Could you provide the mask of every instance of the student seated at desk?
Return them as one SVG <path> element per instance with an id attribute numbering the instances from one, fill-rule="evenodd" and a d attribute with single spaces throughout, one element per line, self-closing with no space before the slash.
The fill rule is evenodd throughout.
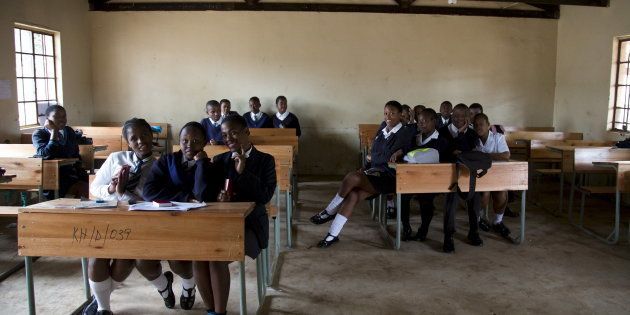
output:
<path id="1" fill-rule="evenodd" d="M 508 161 L 510 157 L 510 152 L 504 135 L 499 133 L 490 131 L 490 123 L 488 117 L 482 113 L 478 113 L 474 119 L 474 124 L 475 130 L 479 137 L 477 146 L 477 150 L 489 154 L 494 161 Z M 489 204 L 490 197 L 492 197 L 495 217 L 491 225 L 483 218 L 479 221 L 479 226 L 482 230 L 487 231 L 491 229 L 505 238 L 509 239 L 510 231 L 502 222 L 503 217 L 508 201 L 508 191 L 504 191 L 482 192 L 481 208 L 486 209 Z"/>
<path id="2" fill-rule="evenodd" d="M 429 225 L 433 217 L 435 208 L 433 202 L 436 194 L 428 193 L 430 194 L 403 194 L 401 198 L 401 219 L 403 227 L 402 236 L 402 240 L 406 241 L 414 239 L 421 241 L 425 241 L 427 236 Z M 442 156 L 448 147 L 447 139 L 440 137 L 436 127 L 438 117 L 436 112 L 432 109 L 428 108 L 421 111 L 417 118 L 417 125 L 419 132 L 413 140 L 413 146 L 409 151 L 425 148 L 431 148 L 437 150 Z M 411 200 L 415 195 L 418 199 L 420 204 L 421 218 L 421 224 L 415 237 L 412 237 L 412 231 L 409 219 L 410 206 Z"/>
<path id="3" fill-rule="evenodd" d="M 243 114 L 243 118 L 246 120 L 248 128 L 273 128 L 273 122 L 271 118 L 265 113 L 260 110 L 261 105 L 260 101 L 258 97 L 255 96 L 250 98 L 249 102 L 250 112 Z"/>
<path id="4" fill-rule="evenodd" d="M 463 152 L 472 151 L 476 148 L 478 141 L 478 136 L 476 132 L 469 128 L 469 108 L 464 104 L 458 104 L 453 109 L 451 118 L 453 122 L 439 129 L 439 136 L 448 140 L 448 146 L 446 152 L 439 158 L 447 162 L 452 163 L 456 162 L 457 155 Z M 459 200 L 459 195 L 455 192 L 447 193 L 446 200 L 444 220 L 444 235 L 443 251 L 449 253 L 454 251 L 454 243 L 453 236 L 455 232 L 455 216 Z M 469 227 L 468 239 L 470 244 L 474 246 L 482 246 L 483 242 L 478 233 L 478 218 L 481 206 L 480 203 L 481 195 L 477 192 L 471 200 L 467 202 L 467 208 L 469 219 Z"/>
<path id="5" fill-rule="evenodd" d="M 278 96 L 276 99 L 276 104 L 278 111 L 273 118 L 273 124 L 275 128 L 296 128 L 296 134 L 299 138 L 301 135 L 301 130 L 299 122 L 297 116 L 287 110 L 287 100 L 285 96 Z"/>
<path id="6" fill-rule="evenodd" d="M 136 201 L 143 200 L 142 193 L 145 180 L 155 159 L 152 155 L 152 141 L 153 137 L 151 126 L 143 119 L 134 118 L 125 122 L 122 128 L 122 134 L 132 151 L 125 151 L 115 152 L 109 155 L 97 173 L 90 187 L 90 193 L 96 197 L 103 200 Z M 101 315 L 112 314 L 110 306 L 110 297 L 112 292 L 129 276 L 135 264 L 135 259 L 116 259 L 90 258 L 88 268 L 89 282 L 94 298 L 83 310 L 83 315 L 92 315 L 97 314 Z"/>
<path id="7" fill-rule="evenodd" d="M 409 105 L 404 104 L 402 107 L 401 122 L 402 120 L 403 125 L 412 125 L 415 129 L 415 120 L 411 112 L 411 108 Z"/>
<path id="8" fill-rule="evenodd" d="M 61 105 L 50 105 L 45 112 L 46 120 L 43 127 L 35 131 L 32 136 L 32 142 L 36 150 L 35 155 L 46 159 L 54 159 L 75 158 L 80 159 L 78 137 L 73 129 L 67 125 L 67 119 L 66 110 Z M 61 166 L 59 170 L 59 196 L 63 198 L 67 194 L 77 197 L 88 197 L 88 176 L 86 172 L 82 167 L 80 161 L 72 165 Z M 54 194 L 48 191 L 44 195 L 49 199 L 53 199 Z"/>
<path id="9" fill-rule="evenodd" d="M 221 185 L 221 178 L 216 175 L 217 171 L 206 155 L 203 149 L 207 141 L 205 131 L 199 122 L 189 122 L 183 126 L 180 132 L 180 142 L 181 150 L 174 153 L 161 156 L 158 161 L 154 163 L 148 176 L 143 191 L 143 196 L 146 201 L 163 200 L 186 202 L 212 202 L 216 201 Z M 171 272 L 162 273 L 161 261 L 139 260 L 137 264 L 137 270 L 153 284 L 163 298 L 167 308 L 173 308 L 175 304 L 175 297 L 172 289 L 173 277 Z M 170 260 L 169 264 L 172 270 L 182 278 L 182 292 L 180 298 L 180 306 L 184 309 L 190 309 L 194 306 L 195 294 L 195 286 L 191 261 L 180 261 Z"/>
<path id="10" fill-rule="evenodd" d="M 234 111 L 231 110 L 231 104 L 230 100 L 226 99 L 222 99 L 220 102 L 221 108 L 221 117 L 224 118 L 228 115 L 238 115 L 238 112 Z"/>
<path id="11" fill-rule="evenodd" d="M 276 189 L 275 159 L 270 155 L 259 151 L 252 145 L 249 139 L 249 130 L 244 119 L 239 116 L 228 116 L 221 125 L 223 138 L 230 151 L 214 157 L 213 162 L 224 171 L 224 177 L 231 187 L 230 191 L 221 191 L 218 201 L 255 202 L 255 208 L 245 219 L 245 254 L 254 260 L 263 249 L 268 247 L 269 227 L 268 217 L 265 206 L 271 199 Z M 194 266 L 195 279 L 208 314 L 225 314 L 228 299 L 230 283 L 229 262 L 221 261 L 195 261 Z"/>
<path id="12" fill-rule="evenodd" d="M 418 117 L 422 111 L 423 110 L 426 108 L 424 105 L 415 105 L 413 109 L 413 114 L 416 119 L 416 123 Z M 437 124 L 436 127 L 437 129 Z"/>
<path id="13" fill-rule="evenodd" d="M 437 127 L 438 130 L 443 127 L 451 123 L 451 115 L 453 108 L 452 103 L 448 101 L 443 101 L 440 106 L 440 112 Z"/>
<path id="14" fill-rule="evenodd" d="M 469 108 L 470 112 L 470 127 L 471 129 L 475 129 L 473 125 L 474 119 L 474 117 L 478 114 L 482 114 L 483 112 L 483 107 L 481 104 L 477 103 L 472 103 Z M 497 133 L 504 134 L 504 127 L 501 125 L 491 125 L 490 127 L 490 131 L 494 133 Z"/>
<path id="15" fill-rule="evenodd" d="M 208 117 L 201 120 L 200 122 L 205 130 L 206 135 L 208 139 L 208 144 L 213 145 L 222 145 L 223 141 L 221 137 L 221 124 L 223 117 L 221 114 L 221 107 L 219 103 L 215 100 L 211 100 L 206 103 L 206 113 Z"/>
<path id="16" fill-rule="evenodd" d="M 384 108 L 385 127 L 379 130 L 372 146 L 371 159 L 365 169 L 361 169 L 348 173 L 343 180 L 337 193 L 326 208 L 309 219 L 315 224 L 322 224 L 333 220 L 327 235 L 317 245 L 323 248 L 328 247 L 335 243 L 339 240 L 339 234 L 347 220 L 351 215 L 356 204 L 360 201 L 383 194 L 390 194 L 396 191 L 395 170 L 389 168 L 388 163 L 398 161 L 409 148 L 414 133 L 412 128 L 404 127 L 401 121 L 402 107 L 398 101 L 388 101 Z"/>

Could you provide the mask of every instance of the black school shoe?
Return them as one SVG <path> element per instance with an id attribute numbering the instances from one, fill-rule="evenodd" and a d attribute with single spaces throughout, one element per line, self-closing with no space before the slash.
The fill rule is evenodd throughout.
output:
<path id="1" fill-rule="evenodd" d="M 180 297 L 180 306 L 185 310 L 190 310 L 194 306 L 196 290 L 194 286 L 193 288 L 187 289 L 183 289 L 182 287 L 182 294 Z M 184 296 L 183 292 L 185 291 L 188 293 L 188 297 Z"/>
<path id="2" fill-rule="evenodd" d="M 174 308 L 175 304 L 175 298 L 174 293 L 172 289 L 173 279 L 173 275 L 171 271 L 168 271 L 164 273 L 164 275 L 167 279 L 168 283 L 166 288 L 162 291 L 158 290 L 159 294 L 163 297 L 162 292 L 163 293 L 167 291 L 168 291 L 168 296 L 165 298 L 163 298 L 165 306 L 170 309 Z"/>
<path id="3" fill-rule="evenodd" d="M 316 214 L 310 218 L 310 221 L 314 224 L 320 225 L 332 220 L 335 218 L 336 214 L 332 215 L 328 214 L 326 210 L 322 210 L 321 212 Z"/>
<path id="4" fill-rule="evenodd" d="M 497 224 L 493 224 L 492 226 L 492 230 L 497 233 L 501 235 L 503 237 L 511 240 L 510 235 L 511 232 L 510 231 L 503 223 L 504 222 L 500 222 Z"/>
<path id="5" fill-rule="evenodd" d="M 392 207 L 387 207 L 386 211 L 388 220 L 389 219 L 396 219 L 397 217 L 397 215 L 396 208 Z"/>
<path id="6" fill-rule="evenodd" d="M 427 238 L 428 230 L 430 225 L 422 223 L 420 227 L 417 232 L 415 239 L 423 243 Z"/>
<path id="7" fill-rule="evenodd" d="M 469 233 L 467 238 L 468 238 L 470 244 L 474 246 L 483 246 L 483 240 L 482 240 L 477 232 L 473 232 L 475 233 Z"/>
<path id="8" fill-rule="evenodd" d="M 83 310 L 81 314 L 84 315 L 97 315 L 98 307 L 98 303 L 95 297 L 93 295 L 91 301 Z"/>
<path id="9" fill-rule="evenodd" d="M 444 239 L 443 248 L 443 252 L 446 253 L 450 253 L 454 252 L 455 248 L 454 247 L 454 240 L 452 235 L 445 235 Z"/>
<path id="10" fill-rule="evenodd" d="M 504 212 L 504 216 L 511 217 L 519 217 L 519 212 L 514 212 L 507 206 Z"/>
<path id="11" fill-rule="evenodd" d="M 401 240 L 404 241 L 409 241 L 414 239 L 414 237 L 412 237 L 412 231 L 411 226 L 407 225 L 403 227 Z"/>
<path id="12" fill-rule="evenodd" d="M 490 230 L 490 224 L 487 220 L 482 218 L 483 219 L 480 219 L 478 224 L 480 229 L 486 232 L 489 232 Z"/>
<path id="13" fill-rule="evenodd" d="M 321 248 L 325 248 L 329 247 L 333 244 L 339 241 L 339 238 L 328 233 L 324 239 L 319 242 L 317 246 Z M 333 238 L 333 239 L 329 241 L 325 240 L 329 237 L 327 236 L 332 236 Z"/>
<path id="14" fill-rule="evenodd" d="M 114 313 L 109 310 L 100 310 L 102 311 L 98 311 L 97 314 L 98 315 L 114 315 L 112 314 Z"/>

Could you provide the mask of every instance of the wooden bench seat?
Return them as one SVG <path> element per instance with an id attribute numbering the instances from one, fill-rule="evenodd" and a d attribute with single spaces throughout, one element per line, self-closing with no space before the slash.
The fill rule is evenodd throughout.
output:
<path id="1" fill-rule="evenodd" d="M 7 206 L 0 206 L 0 217 L 17 217 L 19 207 Z"/>

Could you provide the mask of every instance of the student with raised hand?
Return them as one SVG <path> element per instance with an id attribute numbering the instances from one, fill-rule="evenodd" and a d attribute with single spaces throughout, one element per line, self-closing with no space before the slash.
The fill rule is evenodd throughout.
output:
<path id="1" fill-rule="evenodd" d="M 337 193 L 325 209 L 310 218 L 311 222 L 315 224 L 322 224 L 333 220 L 326 236 L 318 243 L 318 247 L 328 247 L 335 243 L 339 240 L 339 235 L 345 223 L 351 216 L 355 206 L 359 201 L 382 194 L 394 193 L 396 187 L 395 170 L 389 167 L 387 163 L 398 161 L 409 148 L 414 134 L 412 128 L 405 128 L 401 121 L 402 105 L 396 101 L 388 101 L 384 107 L 384 114 L 385 126 L 378 131 L 372 147 L 371 160 L 366 169 L 361 169 L 348 173 L 343 180 Z"/>
<path id="2" fill-rule="evenodd" d="M 287 110 L 287 98 L 281 95 L 276 98 L 276 106 L 278 111 L 273 118 L 273 124 L 275 128 L 293 128 L 296 130 L 296 134 L 299 138 L 301 135 L 301 130 L 299 122 L 297 116 Z"/>
<path id="3" fill-rule="evenodd" d="M 144 119 L 132 118 L 124 123 L 122 130 L 123 137 L 127 142 L 132 151 L 121 151 L 110 154 L 97 173 L 94 180 L 90 186 L 90 193 L 96 197 L 103 200 L 134 201 L 143 200 L 142 195 L 143 187 L 147 176 L 155 159 L 152 155 L 152 146 L 153 134 L 150 126 Z M 89 258 L 88 272 L 90 287 L 94 295 L 92 302 L 85 307 L 82 313 L 84 315 L 103 315 L 112 314 L 110 306 L 110 297 L 112 292 L 129 276 L 135 264 L 135 260 L 128 259 Z"/>
<path id="4" fill-rule="evenodd" d="M 221 113 L 221 107 L 219 103 L 215 100 L 211 100 L 206 103 L 206 113 L 208 117 L 201 120 L 200 122 L 205 130 L 206 135 L 208 139 L 208 144 L 213 145 L 222 145 L 223 141 L 221 137 L 221 123 L 224 118 Z"/>
<path id="5" fill-rule="evenodd" d="M 183 126 L 179 133 L 181 150 L 179 151 L 161 156 L 153 165 L 145 183 L 143 191 L 143 196 L 146 201 L 163 200 L 186 202 L 215 202 L 222 186 L 222 179 L 220 173 L 210 161 L 203 149 L 207 141 L 205 131 L 199 122 L 189 122 Z M 150 260 L 137 260 L 137 270 L 153 284 L 163 298 L 167 308 L 173 308 L 175 304 L 175 297 L 172 289 L 173 275 L 170 271 L 163 273 L 160 261 Z M 194 304 L 196 291 L 191 261 L 181 261 L 169 260 L 169 264 L 172 270 L 182 278 L 182 292 L 180 298 L 180 306 L 184 309 L 191 309 Z"/>
<path id="6" fill-rule="evenodd" d="M 250 112 L 243 114 L 243 118 L 246 120 L 248 128 L 273 128 L 273 123 L 271 118 L 265 113 L 260 110 L 261 106 L 260 99 L 255 96 L 250 98 L 249 103 Z"/>
<path id="7" fill-rule="evenodd" d="M 234 111 L 231 110 L 231 104 L 230 100 L 226 99 L 222 99 L 220 102 L 221 110 L 221 117 L 224 118 L 228 115 L 238 115 L 238 112 Z"/>
<path id="8" fill-rule="evenodd" d="M 457 156 L 461 153 L 475 150 L 478 142 L 478 136 L 476 132 L 469 128 L 469 110 L 466 105 L 459 103 L 452 109 L 451 123 L 439 129 L 439 136 L 447 139 L 448 145 L 446 150 L 440 158 L 446 162 L 452 163 L 456 162 Z M 453 236 L 455 232 L 455 215 L 459 199 L 459 195 L 455 192 L 447 193 L 444 220 L 444 235 L 443 251 L 448 253 L 454 251 L 454 243 Z M 469 219 L 469 228 L 468 239 L 470 244 L 474 246 L 482 246 L 483 242 L 478 233 L 478 218 L 480 210 L 481 195 L 477 192 L 471 200 L 467 202 L 467 208 Z"/>
<path id="9" fill-rule="evenodd" d="M 477 150 L 489 154 L 493 161 L 508 161 L 510 157 L 510 152 L 504 135 L 490 130 L 491 125 L 487 116 L 482 113 L 478 113 L 474 118 L 474 128 L 479 137 L 477 146 Z M 505 189 L 504 191 L 481 192 L 481 208 L 486 209 L 489 204 L 490 197 L 492 197 L 495 217 L 491 225 L 484 219 L 480 220 L 479 225 L 482 230 L 488 231 L 491 229 L 503 237 L 510 240 L 510 230 L 504 225 L 502 220 L 505 212 L 508 201 L 508 193 Z"/>
<path id="10" fill-rule="evenodd" d="M 67 126 L 67 116 L 65 108 L 59 105 L 51 105 L 46 109 L 45 114 L 46 120 L 42 128 L 36 130 L 32 136 L 32 142 L 36 150 L 35 155 L 45 159 L 80 158 L 79 151 L 79 138 L 71 127 Z M 86 172 L 82 167 L 79 161 L 72 165 L 61 166 L 59 170 L 59 196 L 63 197 L 68 194 L 78 197 L 88 197 L 88 176 Z M 49 199 L 54 198 L 54 194 L 48 190 L 44 195 Z"/>
<path id="11" fill-rule="evenodd" d="M 440 112 L 437 127 L 439 129 L 451 123 L 451 115 L 453 108 L 453 106 L 451 102 L 447 101 L 443 101 L 440 106 Z"/>
<path id="12" fill-rule="evenodd" d="M 214 157 L 213 162 L 223 171 L 225 180 L 230 182 L 225 186 L 232 187 L 226 191 L 221 191 L 217 200 L 224 202 L 255 202 L 254 210 L 245 218 L 245 254 L 253 259 L 259 255 L 262 249 L 267 248 L 269 236 L 269 226 L 268 217 L 265 206 L 271 199 L 275 192 L 276 184 L 275 161 L 271 155 L 258 151 L 249 140 L 249 130 L 243 117 L 237 116 L 227 116 L 221 126 L 223 139 L 230 151 Z M 208 315 L 225 314 L 228 298 L 230 283 L 229 262 L 221 261 L 195 261 L 194 266 L 194 275 Z"/>
<path id="13" fill-rule="evenodd" d="M 401 219 L 403 227 L 402 236 L 402 240 L 406 241 L 414 239 L 421 241 L 425 241 L 428 233 L 429 226 L 434 214 L 434 199 L 437 194 L 403 194 L 401 200 Z M 436 127 L 438 118 L 437 113 L 432 109 L 428 108 L 421 111 L 417 118 L 418 133 L 413 140 L 413 146 L 409 151 L 426 148 L 436 149 L 441 157 L 447 149 L 448 145 L 447 141 L 444 137 L 440 137 Z M 414 238 L 412 236 L 412 231 L 409 219 L 410 206 L 411 200 L 416 195 L 420 204 L 421 220 L 421 224 Z"/>

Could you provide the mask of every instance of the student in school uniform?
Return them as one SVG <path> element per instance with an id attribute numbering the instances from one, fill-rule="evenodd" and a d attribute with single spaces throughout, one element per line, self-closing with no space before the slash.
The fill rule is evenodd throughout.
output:
<path id="1" fill-rule="evenodd" d="M 440 106 L 440 112 L 437 126 L 438 130 L 443 127 L 451 123 L 451 115 L 453 108 L 452 103 L 448 101 L 443 101 Z"/>
<path id="2" fill-rule="evenodd" d="M 415 120 L 413 116 L 412 115 L 410 106 L 409 106 L 405 104 L 401 106 L 403 107 L 402 108 L 401 120 L 404 126 L 405 125 L 415 125 Z"/>
<path id="3" fill-rule="evenodd" d="M 299 122 L 297 116 L 287 110 L 287 101 L 286 97 L 281 95 L 276 98 L 276 106 L 278 111 L 273 118 L 273 124 L 275 128 L 296 128 L 296 134 L 299 138 L 301 135 L 301 130 Z"/>
<path id="4" fill-rule="evenodd" d="M 179 151 L 161 156 L 153 165 L 143 188 L 143 196 L 146 201 L 163 200 L 186 202 L 215 202 L 222 184 L 220 176 L 216 176 L 217 170 L 208 158 L 203 149 L 207 141 L 205 131 L 199 122 L 189 122 L 183 126 L 179 133 L 181 150 Z M 148 260 L 138 260 L 136 264 L 140 273 L 152 283 L 163 298 L 167 308 L 173 308 L 175 304 L 175 298 L 172 287 L 173 275 L 170 271 L 163 273 L 160 261 Z M 182 292 L 180 298 L 180 306 L 184 309 L 191 309 L 194 304 L 196 291 L 191 261 L 178 261 L 170 260 L 169 264 L 172 270 L 182 278 Z"/>
<path id="5" fill-rule="evenodd" d="M 238 112 L 234 111 L 231 110 L 231 104 L 230 100 L 226 99 L 222 99 L 220 102 L 221 110 L 221 117 L 224 118 L 228 115 L 239 115 Z"/>
<path id="6" fill-rule="evenodd" d="M 79 150 L 79 138 L 71 127 L 67 125 L 67 116 L 65 108 L 59 105 L 50 105 L 45 112 L 46 120 L 43 127 L 35 131 L 32 136 L 32 142 L 36 150 L 35 155 L 47 159 L 75 158 L 80 159 Z M 82 168 L 80 160 L 72 165 L 61 166 L 59 170 L 59 196 L 63 198 L 67 194 L 77 197 L 88 197 L 88 176 L 86 171 Z M 44 195 L 49 199 L 54 198 L 54 194 L 48 190 Z"/>
<path id="7" fill-rule="evenodd" d="M 416 119 L 416 123 L 418 117 L 422 111 L 423 110 L 426 108 L 424 105 L 415 105 L 413 109 L 413 114 Z M 437 129 L 437 124 L 436 127 Z"/>
<path id="8" fill-rule="evenodd" d="M 273 122 L 271 118 L 264 112 L 260 111 L 261 105 L 260 101 L 258 97 L 255 96 L 250 98 L 249 102 L 250 112 L 243 114 L 243 118 L 246 120 L 248 128 L 273 128 Z"/>
<path id="9" fill-rule="evenodd" d="M 456 162 L 457 155 L 461 153 L 475 150 L 478 142 L 478 135 L 473 129 L 469 128 L 469 108 L 464 104 L 458 104 L 452 109 L 451 123 L 439 129 L 439 135 L 448 141 L 448 146 L 444 155 L 440 157 L 446 162 L 452 163 Z M 455 232 L 455 215 L 459 199 L 459 195 L 455 192 L 451 192 L 446 194 L 446 202 L 444 220 L 444 235 L 443 251 L 449 253 L 454 251 L 454 243 L 453 236 Z M 471 200 L 467 202 L 467 208 L 469 219 L 469 228 L 468 239 L 470 244 L 474 246 L 482 246 L 483 242 L 478 233 L 478 218 L 480 210 L 481 195 L 477 192 Z"/>
<path id="10" fill-rule="evenodd" d="M 153 134 L 150 125 L 143 119 L 134 118 L 125 122 L 122 128 L 122 134 L 132 151 L 121 151 L 110 154 L 98 171 L 90 187 L 90 193 L 97 198 L 102 200 L 135 201 L 143 200 L 142 195 L 143 187 L 155 159 L 152 155 L 152 146 Z M 110 295 L 129 275 L 135 265 L 135 259 L 118 259 L 90 258 L 88 266 L 89 281 L 91 290 L 94 295 L 94 300 L 83 309 L 83 315 L 105 315 L 112 314 L 110 306 Z"/>
<path id="11" fill-rule="evenodd" d="M 222 123 L 222 132 L 223 138 L 230 151 L 214 157 L 213 161 L 223 172 L 229 190 L 222 190 L 218 198 L 219 201 L 248 202 L 255 202 L 255 209 L 245 218 L 245 254 L 253 259 L 259 255 L 262 249 L 267 248 L 269 236 L 269 224 L 265 206 L 271 199 L 275 192 L 276 184 L 275 162 L 271 155 L 258 151 L 249 140 L 249 130 L 243 117 L 237 116 L 228 116 Z M 196 261 L 194 265 L 195 278 L 208 315 L 225 314 L 230 284 L 229 262 L 219 261 Z"/>
<path id="12" fill-rule="evenodd" d="M 337 193 L 325 209 L 310 218 L 311 222 L 315 224 L 322 224 L 333 220 L 326 236 L 317 245 L 323 248 L 328 247 L 335 243 L 339 240 L 339 235 L 344 225 L 351 215 L 355 206 L 359 201 L 382 194 L 390 194 L 395 192 L 395 170 L 388 167 L 388 163 L 398 161 L 409 148 L 412 138 L 414 134 L 412 128 L 404 127 L 401 121 L 402 105 L 396 101 L 388 101 L 384 108 L 384 119 L 386 123 L 385 127 L 379 130 L 373 143 L 370 162 L 366 169 L 361 169 L 348 173 L 343 180 Z"/>
<path id="13" fill-rule="evenodd" d="M 490 131 L 491 126 L 487 115 L 480 113 L 474 117 L 474 124 L 475 130 L 479 137 L 477 146 L 477 150 L 489 154 L 493 161 L 508 161 L 510 157 L 510 152 L 504 135 L 499 133 Z M 480 220 L 479 225 L 482 230 L 488 231 L 491 229 L 503 237 L 509 239 L 510 237 L 510 230 L 504 225 L 502 221 L 508 201 L 508 193 L 506 189 L 505 191 L 481 192 L 481 208 L 486 209 L 489 205 L 490 196 L 492 199 L 495 216 L 491 225 L 484 219 Z"/>
<path id="14" fill-rule="evenodd" d="M 473 123 L 474 121 L 474 117 L 478 114 L 484 113 L 483 112 L 483 107 L 481 104 L 477 103 L 473 103 L 469 106 L 470 114 L 470 128 L 474 129 Z M 501 125 L 491 125 L 490 127 L 490 131 L 496 133 L 504 134 L 504 127 Z"/>
<path id="15" fill-rule="evenodd" d="M 208 144 L 213 145 L 222 145 L 223 141 L 221 135 L 221 123 L 224 118 L 221 114 L 221 107 L 219 103 L 215 100 L 211 100 L 206 103 L 206 113 L 208 117 L 201 120 L 200 122 L 205 130 L 206 135 L 208 139 Z"/>
<path id="16" fill-rule="evenodd" d="M 406 241 L 414 239 L 421 241 L 425 241 L 427 236 L 429 225 L 433 217 L 435 208 L 433 202 L 436 194 L 403 194 L 401 200 L 401 219 L 403 227 L 402 236 L 402 240 Z M 413 144 L 409 151 L 425 148 L 436 149 L 441 156 L 447 150 L 448 144 L 446 138 L 440 137 L 436 126 L 438 118 L 437 113 L 432 109 L 428 108 L 421 111 L 416 119 L 419 132 L 412 140 Z M 409 219 L 410 206 L 411 200 L 416 195 L 420 204 L 421 218 L 421 224 L 414 238 L 412 236 L 412 231 Z"/>

